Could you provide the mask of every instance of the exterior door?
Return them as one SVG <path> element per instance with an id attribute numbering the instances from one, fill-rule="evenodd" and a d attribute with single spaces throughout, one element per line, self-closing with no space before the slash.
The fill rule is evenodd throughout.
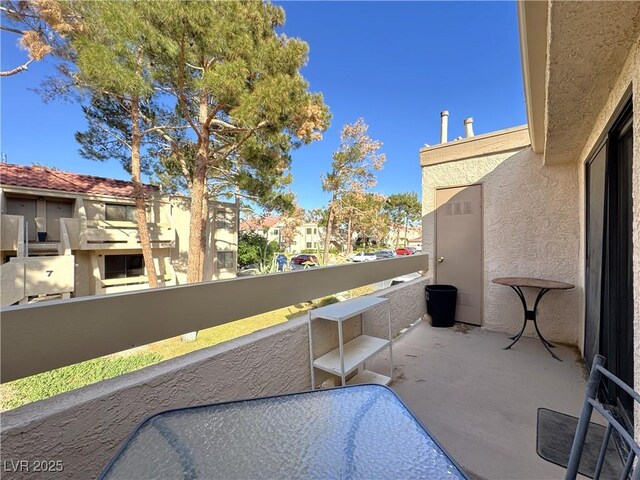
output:
<path id="1" fill-rule="evenodd" d="M 37 237 L 37 230 L 35 220 L 37 213 L 37 202 L 35 198 L 27 198 L 7 197 L 7 214 L 12 215 L 18 215 L 23 216 L 26 223 L 25 228 L 28 232 L 28 240 L 31 242 L 35 241 Z"/>
<path id="2" fill-rule="evenodd" d="M 458 295 L 455 321 L 477 325 L 482 325 L 482 189 L 481 185 L 471 185 L 464 187 L 437 189 L 436 194 L 436 257 L 435 262 L 436 282 L 440 284 L 450 284 L 458 288 Z"/>
<path id="3" fill-rule="evenodd" d="M 590 365 L 595 354 L 606 356 L 606 367 L 630 386 L 634 384 L 634 361 L 633 340 L 634 336 L 633 313 L 632 239 L 632 215 L 633 199 L 631 193 L 633 134 L 632 124 L 633 120 L 632 104 L 630 100 L 613 125 L 601 147 L 587 163 L 587 209 L 586 213 L 587 227 L 585 349 L 586 362 Z M 633 401 L 628 395 L 613 384 L 605 381 L 601 398 L 611 405 L 613 414 L 630 428 L 633 424 Z"/>
<path id="4" fill-rule="evenodd" d="M 73 218 L 73 208 L 72 203 L 68 201 L 52 200 L 46 200 L 46 217 L 47 237 L 47 241 L 59 242 L 61 240 L 60 229 L 60 218 Z"/>

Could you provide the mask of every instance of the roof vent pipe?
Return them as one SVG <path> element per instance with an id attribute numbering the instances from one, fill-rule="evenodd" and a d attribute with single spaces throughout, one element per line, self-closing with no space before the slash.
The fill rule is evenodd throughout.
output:
<path id="1" fill-rule="evenodd" d="M 473 127 L 473 119 L 474 118 L 470 117 L 464 120 L 465 131 L 465 134 L 466 138 L 472 137 L 474 136 Z"/>
<path id="2" fill-rule="evenodd" d="M 448 128 L 448 120 L 449 112 L 445 110 L 441 112 L 441 134 L 440 143 L 444 144 L 445 143 L 447 142 Z"/>

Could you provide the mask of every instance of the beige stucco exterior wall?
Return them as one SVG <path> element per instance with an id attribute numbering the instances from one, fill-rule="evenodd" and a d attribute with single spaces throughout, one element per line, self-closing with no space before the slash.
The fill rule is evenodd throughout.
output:
<path id="1" fill-rule="evenodd" d="M 217 250 L 237 252 L 237 241 L 238 221 L 237 206 L 231 203 L 221 202 L 209 202 L 209 219 L 207 223 L 207 248 L 204 261 L 204 280 L 218 280 L 236 277 L 236 269 L 219 269 L 217 263 Z M 187 267 L 189 243 L 189 227 L 190 223 L 189 198 L 175 195 L 171 200 L 172 207 L 171 212 L 176 233 L 175 246 L 172 250 L 171 261 L 176 274 L 177 284 L 187 284 Z M 223 229 L 216 229 L 216 213 L 219 209 L 233 212 L 233 221 L 234 229 L 231 231 Z"/>
<path id="2" fill-rule="evenodd" d="M 508 276 L 533 276 L 569 282 L 577 286 L 576 290 L 565 292 L 549 292 L 539 306 L 539 325 L 546 337 L 552 340 L 573 344 L 577 342 L 583 286 L 579 266 L 580 236 L 578 175 L 574 165 L 548 167 L 543 165 L 542 158 L 528 147 L 522 150 L 506 152 L 427 166 L 422 168 L 423 236 L 423 253 L 430 253 L 430 259 L 435 259 L 435 208 L 436 188 L 479 184 L 483 185 L 483 327 L 491 330 L 515 333 L 521 325 L 522 307 L 515 293 L 506 287 L 493 284 L 492 278 Z M 433 275 L 435 270 L 432 262 L 428 274 Z M 528 327 L 527 333 L 532 334 L 532 325 Z"/>
<path id="3" fill-rule="evenodd" d="M 285 249 L 286 253 L 298 253 L 304 250 L 313 249 L 319 252 L 323 247 L 323 235 L 324 229 L 316 223 L 310 222 L 305 222 L 295 228 L 295 233 L 291 244 Z M 265 231 L 262 229 L 254 229 L 249 231 L 262 235 L 269 241 L 281 242 L 281 230 L 284 226 L 284 222 L 279 222 Z M 307 242 L 311 242 L 311 246 L 307 248 Z M 307 233 L 307 229 L 311 229 L 311 233 Z"/>
<path id="4" fill-rule="evenodd" d="M 30 480 L 41 478 L 80 479 L 96 477 L 123 441 L 139 422 L 147 416 L 165 409 L 308 390 L 310 385 L 309 343 L 307 317 L 302 316 L 267 329 L 127 374 L 3 413 L 0 434 L 3 460 L 61 460 L 65 469 L 60 474 L 24 472 L 11 475 L 11 479 L 26 478 Z M 427 279 L 419 279 L 376 292 L 376 296 L 385 296 L 391 299 L 393 333 L 398 332 L 426 314 L 423 292 Z M 387 334 L 387 310 L 377 309 L 366 314 L 365 321 L 375 330 Z"/>
<path id="5" fill-rule="evenodd" d="M 66 222 L 72 252 L 75 256 L 75 288 L 72 296 L 77 297 L 96 294 L 113 293 L 145 289 L 148 285 L 140 284 L 103 286 L 99 279 L 104 278 L 104 255 L 140 254 L 141 250 L 137 238 L 137 229 L 129 227 L 104 229 L 101 222 L 105 222 L 105 204 L 135 205 L 131 199 L 101 195 L 90 195 L 46 190 L 34 188 L 9 186 L 0 189 L 0 201 L 5 202 L 5 194 L 38 198 L 37 211 L 40 216 L 45 216 L 45 199 L 64 199 L 75 202 L 73 218 Z M 188 197 L 155 194 L 149 201 L 148 219 L 151 226 L 153 253 L 161 286 L 186 283 L 186 273 L 190 216 Z M 238 222 L 237 205 L 233 203 L 211 201 L 209 209 L 209 221 L 207 225 L 207 249 L 204 268 L 204 280 L 235 278 Z M 15 253 L 17 246 L 19 216 L 3 215 L 1 261 L 5 261 L 7 256 Z M 216 254 L 217 250 L 234 251 L 233 268 L 218 268 Z M 217 228 L 215 213 L 220 210 L 231 211 L 233 219 L 229 228 Z M 169 276 L 169 281 L 164 279 L 165 274 Z"/>

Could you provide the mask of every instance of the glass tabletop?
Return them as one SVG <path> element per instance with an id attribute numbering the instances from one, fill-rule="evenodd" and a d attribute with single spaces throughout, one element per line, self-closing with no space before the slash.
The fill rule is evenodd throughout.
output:
<path id="1" fill-rule="evenodd" d="M 390 389 L 377 385 L 360 385 L 167 411 L 150 417 L 138 427 L 104 471 L 101 479 L 174 479 L 343 478 L 384 479 L 395 478 L 462 479 L 466 478 L 438 444 Z"/>

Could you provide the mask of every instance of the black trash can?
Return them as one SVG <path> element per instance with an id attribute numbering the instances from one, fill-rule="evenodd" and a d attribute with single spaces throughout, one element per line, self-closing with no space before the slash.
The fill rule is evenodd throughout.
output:
<path id="1" fill-rule="evenodd" d="M 453 327 L 456 308 L 457 288 L 451 285 L 429 285 L 425 287 L 425 294 L 427 306 L 427 312 L 431 318 L 431 325 L 434 327 Z"/>

